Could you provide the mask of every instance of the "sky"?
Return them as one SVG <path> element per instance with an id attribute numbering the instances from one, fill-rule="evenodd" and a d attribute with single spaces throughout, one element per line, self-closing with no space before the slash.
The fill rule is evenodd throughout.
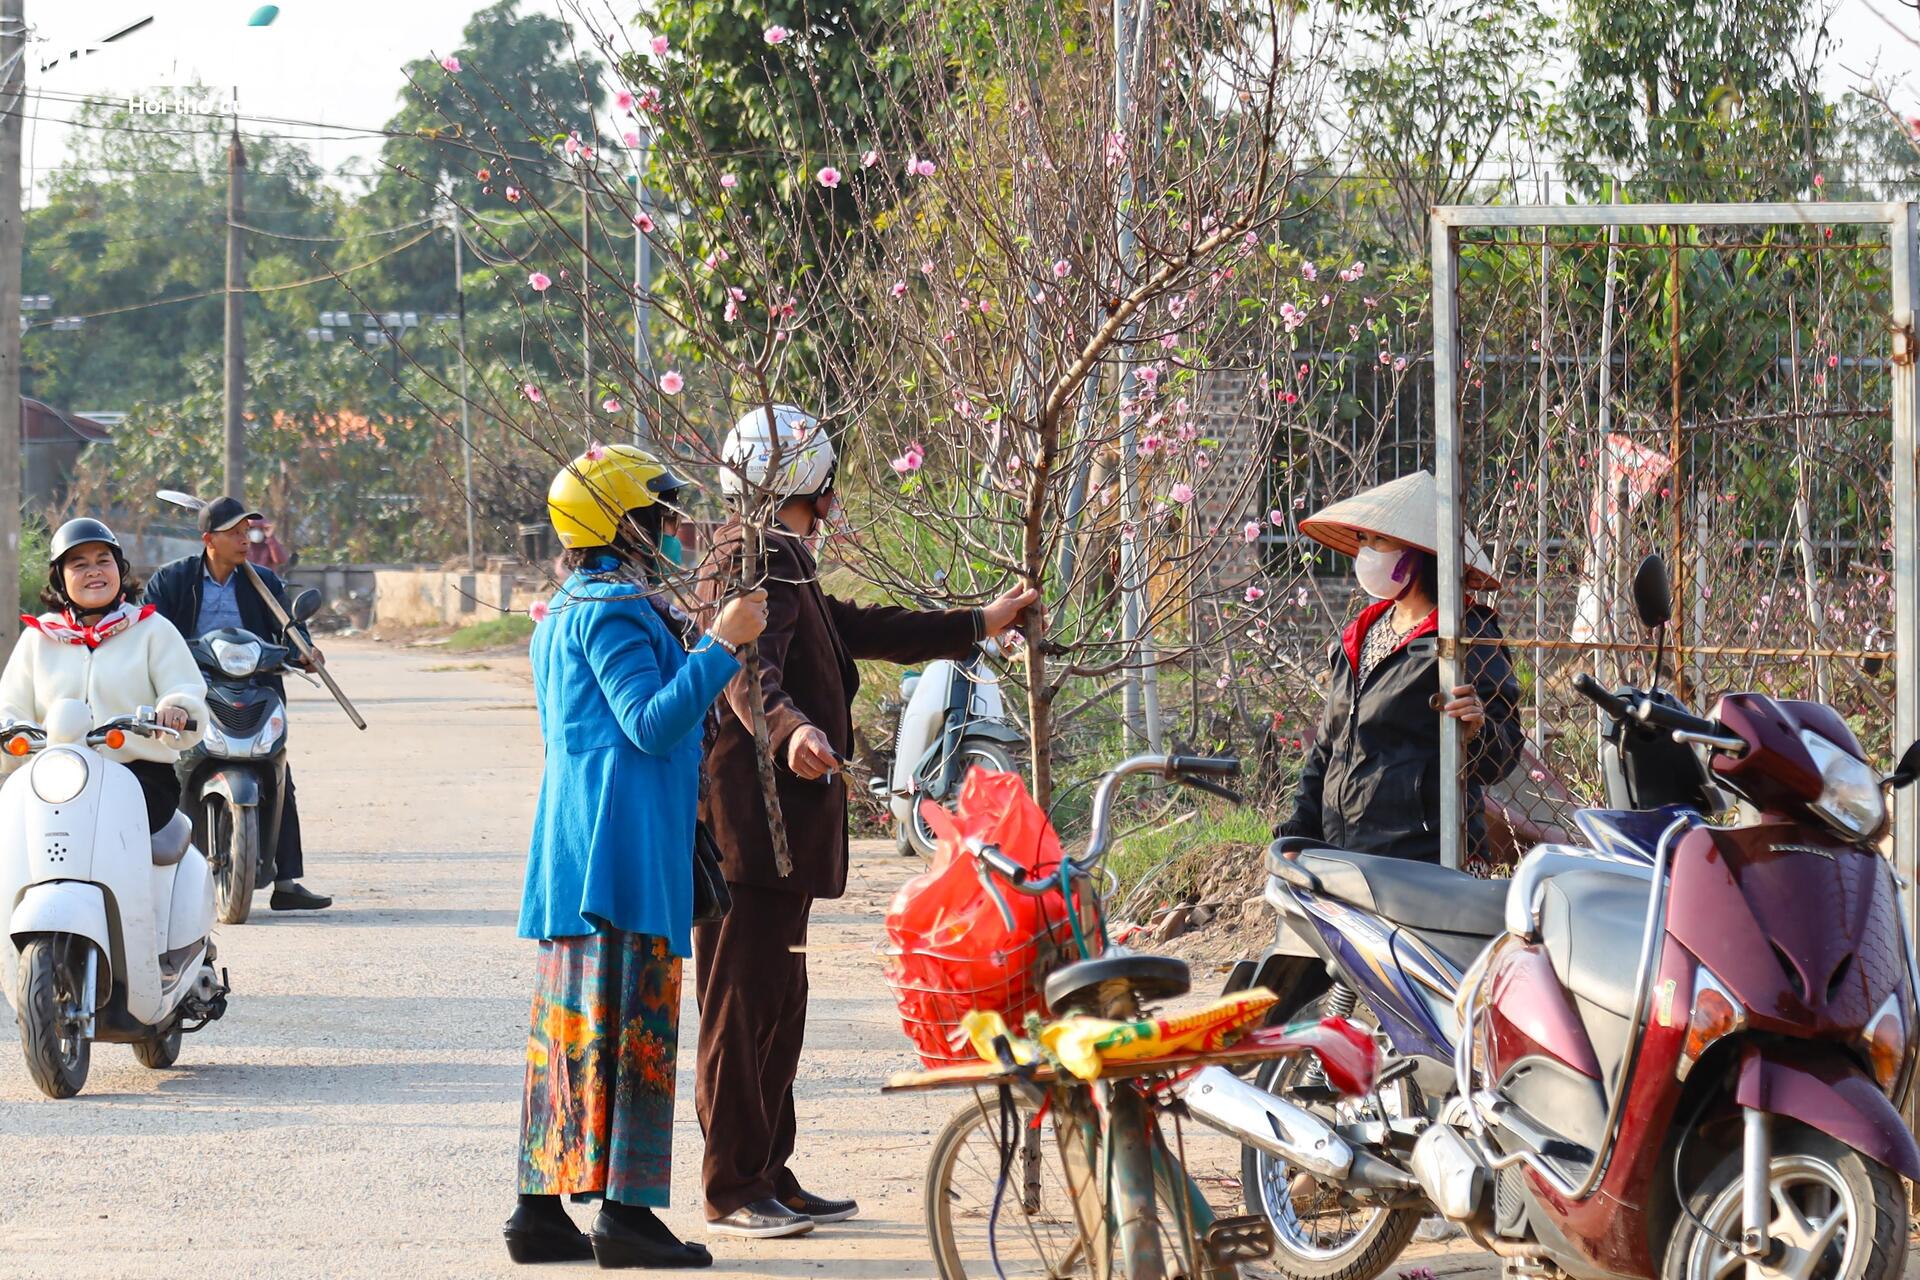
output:
<path id="1" fill-rule="evenodd" d="M 26 0 L 27 17 L 39 41 L 29 47 L 28 89 L 127 100 L 148 91 L 200 81 L 237 100 L 241 114 L 377 129 L 394 113 L 405 85 L 400 69 L 409 59 L 456 50 L 466 20 L 485 0 L 284 0 L 271 26 L 249 27 L 248 19 L 261 5 L 253 0 L 88 0 L 83 4 Z M 35 98 L 26 138 L 31 174 L 38 181 L 62 161 L 73 131 L 59 122 L 73 113 L 72 105 Z M 379 138 L 308 141 L 324 168 L 367 171 L 379 149 Z M 66 54 L 151 14 L 153 24 L 95 53 L 67 61 Z M 559 12 L 565 0 L 521 0 L 522 12 Z"/>
<path id="2" fill-rule="evenodd" d="M 482 0 L 285 0 L 271 26 L 250 27 L 247 20 L 261 6 L 254 0 L 90 0 L 83 4 L 27 0 L 27 15 L 37 41 L 29 46 L 29 90 L 125 100 L 198 80 L 236 98 L 241 114 L 377 129 L 398 106 L 404 61 L 457 48 L 460 30 Z M 1829 94 L 1856 88 L 1868 76 L 1897 84 L 1891 102 L 1905 114 L 1920 115 L 1920 15 L 1903 0 L 1836 0 L 1830 27 L 1838 46 L 1826 69 Z M 71 130 L 60 122 L 73 113 L 72 104 L 34 98 L 26 136 L 30 180 L 41 183 L 66 155 Z M 368 173 L 378 152 L 379 138 L 325 137 L 326 131 L 288 129 L 303 135 L 324 169 Z M 149 15 L 153 24 L 96 53 L 69 60 L 64 55 Z M 522 11 L 562 12 L 571 0 L 522 0 Z M 614 0 L 621 12 L 632 13 L 634 0 Z M 609 0 L 589 0 L 604 16 Z"/>

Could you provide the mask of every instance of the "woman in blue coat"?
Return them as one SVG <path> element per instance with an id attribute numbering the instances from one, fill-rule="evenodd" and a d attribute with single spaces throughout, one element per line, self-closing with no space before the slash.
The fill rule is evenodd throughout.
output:
<path id="1" fill-rule="evenodd" d="M 703 1245 L 681 1243 L 652 1212 L 668 1204 L 681 962 L 689 953 L 694 830 L 704 721 L 708 708 L 740 667 L 734 651 L 758 637 L 765 623 L 764 592 L 731 601 L 704 636 L 652 585 L 663 507 L 656 497 L 665 469 L 636 447 L 597 446 L 562 469 L 549 490 L 549 512 L 570 572 L 536 628 L 531 651 L 546 763 L 527 865 L 519 934 L 539 942 L 522 1120 L 517 1208 L 505 1231 L 510 1254 L 519 1263 L 597 1258 L 602 1266 L 697 1267 L 712 1263 Z M 564 1195 L 602 1197 L 590 1236 L 578 1231 L 563 1206 Z"/>

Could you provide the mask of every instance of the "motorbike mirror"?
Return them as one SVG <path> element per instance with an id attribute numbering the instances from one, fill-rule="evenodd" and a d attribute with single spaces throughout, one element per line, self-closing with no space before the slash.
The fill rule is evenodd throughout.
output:
<path id="1" fill-rule="evenodd" d="M 1901 757 L 1895 770 L 1885 781 L 1896 789 L 1912 785 L 1920 775 L 1920 739 L 1907 748 Z"/>
<path id="2" fill-rule="evenodd" d="M 1650 630 L 1663 626 L 1672 618 L 1671 588 L 1667 568 L 1661 556 L 1653 554 L 1646 557 L 1636 569 L 1632 582 L 1632 593 L 1636 614 L 1642 626 Z"/>
<path id="3" fill-rule="evenodd" d="M 322 597 L 318 590 L 310 588 L 300 592 L 294 599 L 289 611 L 294 621 L 303 623 L 309 620 L 319 612 L 322 606 Z"/>

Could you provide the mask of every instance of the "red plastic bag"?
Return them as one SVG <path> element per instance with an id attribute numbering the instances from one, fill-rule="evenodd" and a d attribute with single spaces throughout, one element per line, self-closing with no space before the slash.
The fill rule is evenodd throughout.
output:
<path id="1" fill-rule="evenodd" d="M 975 769 L 965 779 L 953 815 L 928 802 L 923 810 L 939 844 L 930 869 L 908 881 L 896 895 L 885 918 L 890 954 L 888 973 L 906 1031 L 929 1066 L 970 1061 L 975 1056 L 958 1033 L 959 1020 L 971 1009 L 998 1012 L 1015 1028 L 1040 1005 L 1041 984 L 1071 939 L 1065 903 L 1056 891 L 1034 898 L 1000 886 L 1012 919 L 1012 926 L 981 882 L 973 849 L 993 844 L 1031 873 L 1044 875 L 1057 868 L 1063 855 L 1058 837 L 1017 774 Z M 1093 920 L 1084 919 L 1083 930 L 1094 930 Z"/>

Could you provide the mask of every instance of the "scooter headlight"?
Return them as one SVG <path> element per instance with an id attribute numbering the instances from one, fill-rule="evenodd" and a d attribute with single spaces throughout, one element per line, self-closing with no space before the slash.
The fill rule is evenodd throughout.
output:
<path id="1" fill-rule="evenodd" d="M 1822 778 L 1822 793 L 1810 808 L 1842 833 L 1862 840 L 1869 839 L 1884 827 L 1887 816 L 1880 778 L 1870 766 L 1811 730 L 1802 730 L 1800 737 Z"/>
<path id="2" fill-rule="evenodd" d="M 258 667 L 262 654 L 261 644 L 254 642 L 239 643 L 222 640 L 214 640 L 211 645 L 212 652 L 222 671 L 231 676 L 242 677 L 253 674 Z"/>
<path id="3" fill-rule="evenodd" d="M 74 799 L 86 788 L 90 770 L 85 759 L 79 752 L 68 749 L 51 749 L 43 752 L 31 767 L 30 779 L 32 788 L 39 799 L 47 804 L 64 804 Z"/>

